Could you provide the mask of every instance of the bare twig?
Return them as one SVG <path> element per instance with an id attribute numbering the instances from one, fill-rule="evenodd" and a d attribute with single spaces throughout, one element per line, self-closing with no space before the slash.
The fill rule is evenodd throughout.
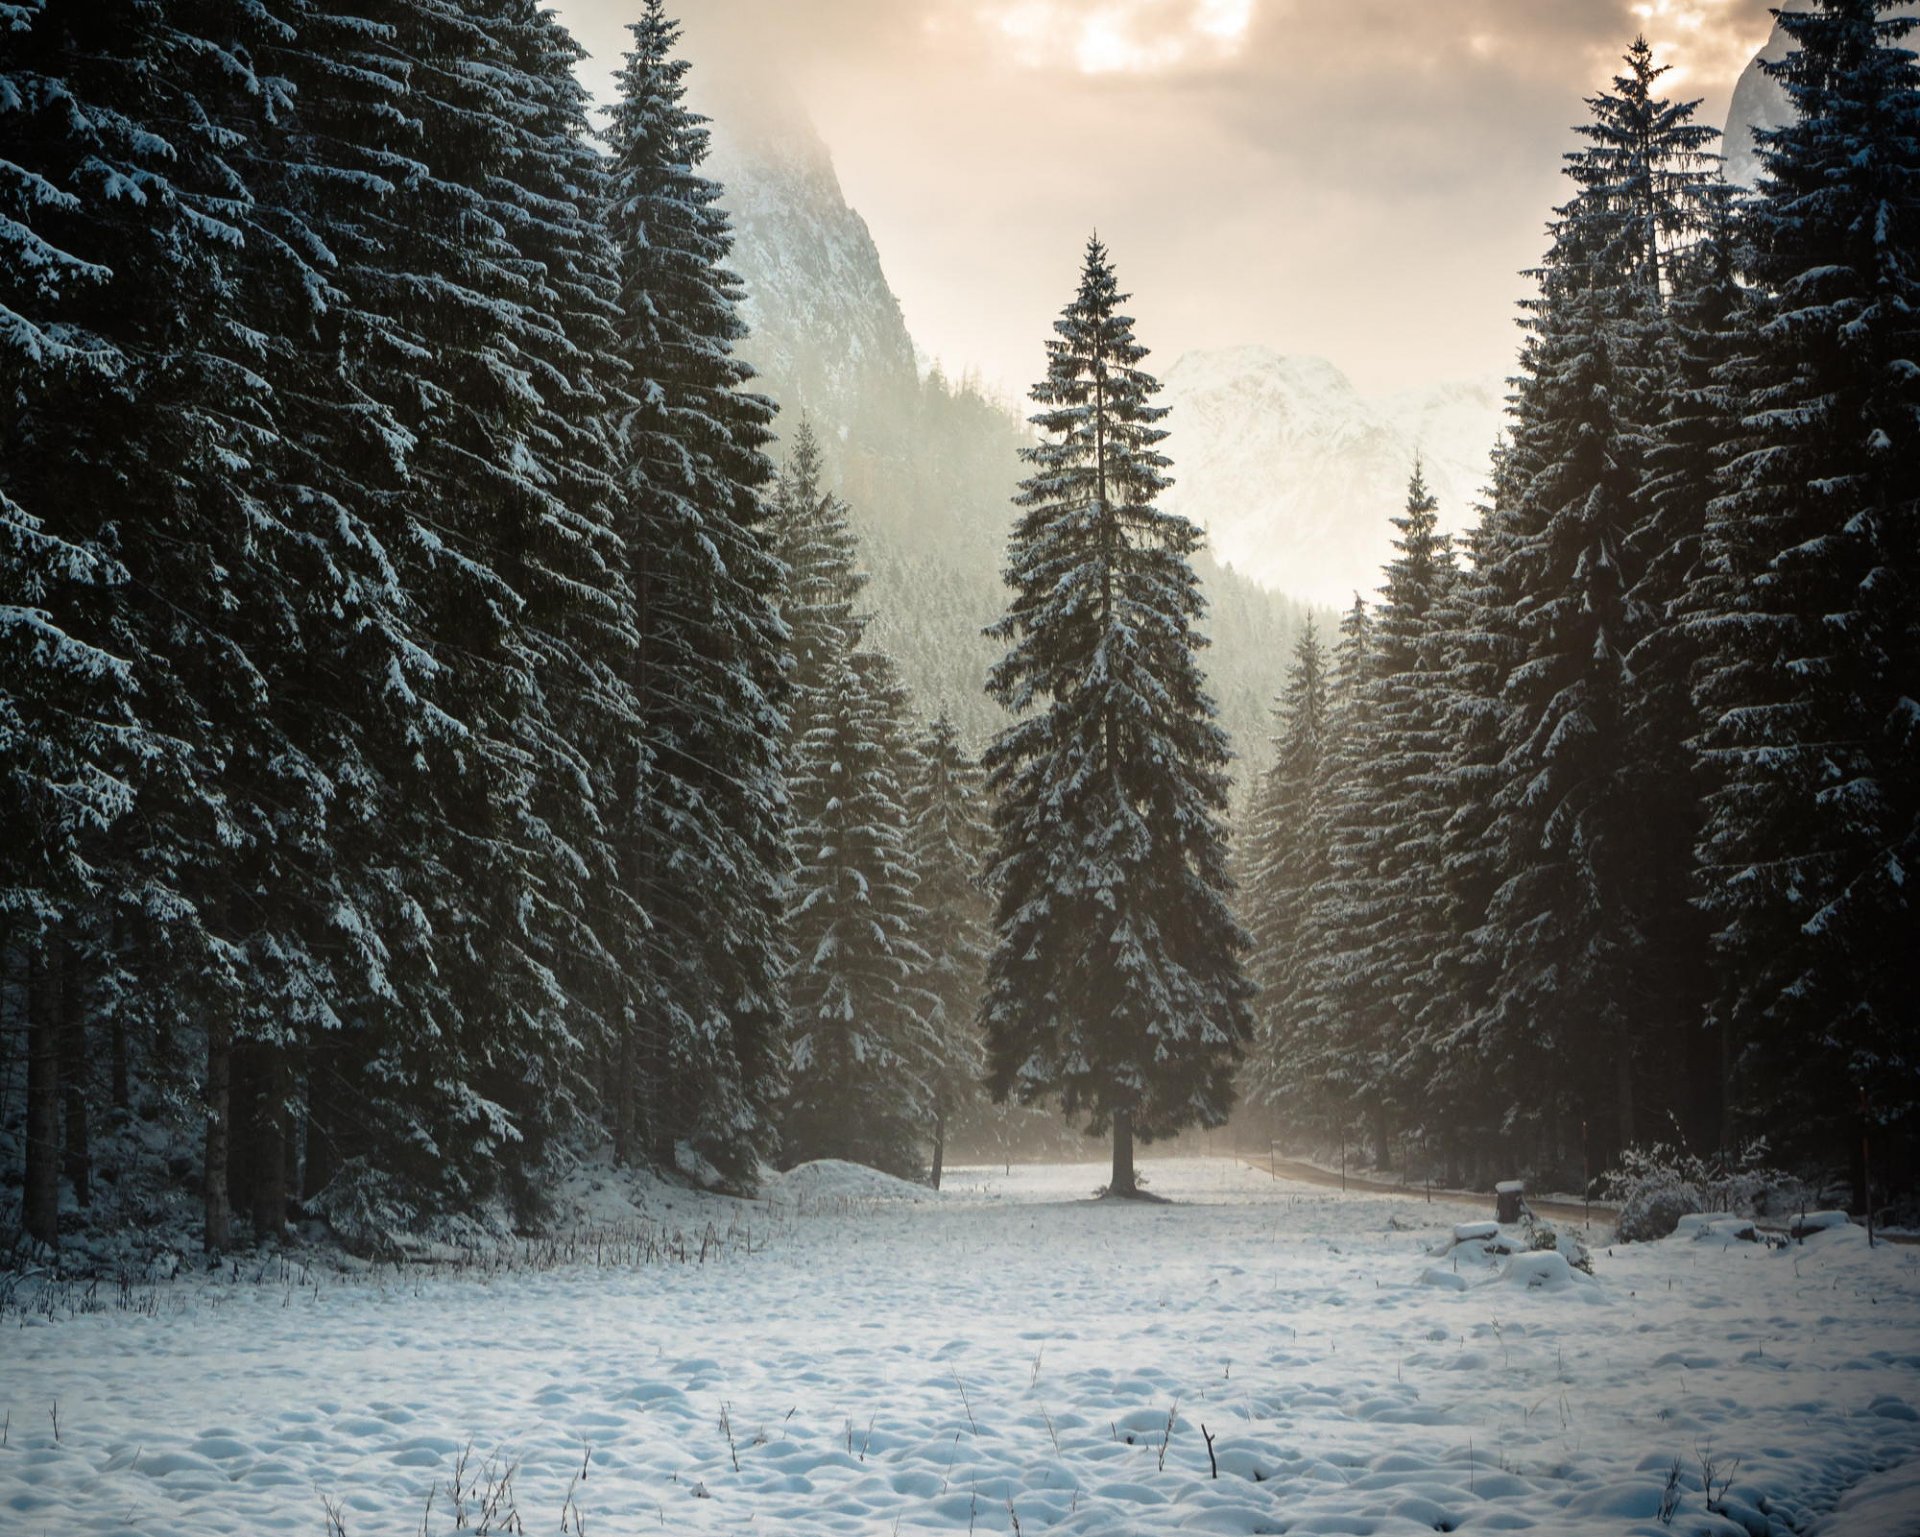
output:
<path id="1" fill-rule="evenodd" d="M 962 1398 L 963 1405 L 969 1421 L 969 1425 L 974 1434 L 978 1435 L 977 1424 L 972 1413 L 964 1385 L 956 1371 L 950 1371 Z"/>

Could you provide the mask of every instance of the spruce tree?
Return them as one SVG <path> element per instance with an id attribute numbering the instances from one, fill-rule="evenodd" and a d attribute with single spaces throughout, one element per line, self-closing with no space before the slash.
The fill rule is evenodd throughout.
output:
<path id="1" fill-rule="evenodd" d="M 1743 259 L 1756 305 L 1733 375 L 1748 393 L 1742 428 L 1707 530 L 1708 568 L 1726 596 L 1708 612 L 1711 662 L 1700 689 L 1708 767 L 1716 782 L 1701 846 L 1703 896 L 1716 927 L 1718 983 L 1713 1012 L 1731 1034 L 1740 1125 L 1769 1131 L 1801 1155 L 1843 1157 L 1859 1140 L 1863 1100 L 1876 1123 L 1912 1129 L 1920 1082 L 1912 1025 L 1920 962 L 1912 873 L 1920 864 L 1920 773 L 1913 701 L 1920 691 L 1920 317 L 1920 72 L 1908 41 L 1914 18 L 1876 0 L 1823 0 L 1778 18 L 1797 48 L 1767 68 L 1798 109 L 1793 123 L 1757 135 L 1763 178 L 1744 219 Z"/>
<path id="2" fill-rule="evenodd" d="M 861 571 L 847 503 L 822 484 L 823 463 L 811 422 L 802 417 L 781 472 L 775 502 L 773 548 L 786 573 L 780 590 L 779 613 L 787 631 L 792 667 L 789 679 L 788 740 L 803 739 L 829 679 L 861 642 L 866 622 L 855 606 L 869 578 Z"/>
<path id="3" fill-rule="evenodd" d="M 1327 874 L 1327 787 L 1331 758 L 1331 705 L 1327 657 L 1310 616 L 1295 647 L 1284 695 L 1278 705 L 1274 761 L 1260 781 L 1252 816 L 1245 902 L 1251 945 L 1249 970 L 1258 987 L 1251 1082 L 1268 1105 L 1287 1107 L 1290 1124 L 1310 1124 L 1319 1088 L 1306 1071 L 1312 1017 L 1305 1005 L 1309 960 L 1307 940 L 1313 895 Z"/>
<path id="4" fill-rule="evenodd" d="M 933 1142 L 931 1184 L 940 1188 L 947 1127 L 955 1110 L 975 1099 L 985 1067 L 977 1024 L 991 929 L 991 904 L 985 888 L 985 863 L 990 835 L 982 776 L 951 720 L 943 711 L 919 737 L 908 798 L 911 852 L 918 881 L 916 899 L 921 912 L 916 934 L 928 963 L 915 982 L 926 996 L 929 1030 L 937 1051 L 933 1079 Z"/>
<path id="5" fill-rule="evenodd" d="M 989 693 L 1016 718 L 985 755 L 995 802 L 997 924 L 984 1013 L 994 1097 L 1055 1098 L 1092 1131 L 1113 1133 L 1112 1196 L 1137 1195 L 1133 1141 L 1224 1122 L 1232 1101 L 1232 1075 L 1250 1032 L 1249 988 L 1239 963 L 1247 939 L 1230 913 L 1223 816 L 1229 751 L 1196 661 L 1203 599 L 1189 561 L 1202 538 L 1195 526 L 1152 505 L 1167 483 L 1156 381 L 1148 374 L 1104 246 L 1089 241 L 1077 293 L 1056 322 L 1046 377 L 1032 390 L 1042 442 L 1022 452 L 1033 470 L 1021 487 L 1006 571 L 1013 601 L 990 633 L 1009 646 L 989 678 Z"/>
<path id="6" fill-rule="evenodd" d="M 936 1112 L 938 1077 L 945 1065 L 933 1012 L 936 999 L 921 986 L 931 963 L 918 938 L 924 923 L 908 826 L 907 787 L 902 770 L 910 767 L 906 695 L 889 660 L 867 652 L 840 658 L 821 681 L 807 738 L 796 746 L 794 799 L 808 813 L 795 823 L 796 869 L 789 918 L 796 958 L 791 985 L 791 1057 L 782 1136 L 789 1159 L 842 1158 L 917 1179 L 923 1172 L 921 1149 Z"/>
<path id="7" fill-rule="evenodd" d="M 247 119 L 254 86 L 244 63 L 262 25 L 260 13 L 184 6 L 21 10 L 9 30 L 4 110 L 13 130 L 2 186 L 10 251 L 0 296 L 7 314 L 0 492 L 22 608 L 7 610 L 4 687 L 34 753 L 78 793 L 25 829 L 24 879 L 0 882 L 29 892 L 42 1018 L 63 1020 L 68 1174 L 85 1185 L 87 1011 L 109 998 L 146 1071 L 183 1101 L 203 1096 L 208 1139 L 205 1198 L 209 1244 L 227 1242 L 225 1055 L 233 1029 L 297 1012 L 313 981 L 279 913 L 252 909 L 253 892 L 277 885 L 311 815 L 316 774 L 267 706 L 298 602 L 280 559 L 295 541 L 265 476 L 277 441 L 274 403 L 257 367 L 260 338 L 249 323 L 246 237 L 254 204 L 234 121 Z M 181 1018 L 204 1026 L 204 1077 L 186 1063 L 195 1032 L 173 1030 Z M 10 777 L 31 793 L 48 787 L 44 772 Z"/>
<path id="8" fill-rule="evenodd" d="M 1435 621 L 1454 575 L 1448 541 L 1437 531 L 1437 505 L 1415 465 L 1380 604 L 1372 616 L 1367 662 L 1343 740 L 1343 772 L 1333 806 L 1327 883 L 1319 898 L 1337 947 L 1328 960 L 1320 1003 L 1322 1032 L 1337 1051 L 1336 1075 L 1348 1103 L 1366 1110 L 1380 1162 L 1387 1163 L 1393 1122 L 1409 1122 L 1420 1111 L 1420 1088 L 1430 1073 L 1416 1023 L 1432 992 L 1432 963 L 1443 943 L 1446 914 L 1440 882 L 1442 803 L 1435 793 L 1444 759 L 1441 638 Z"/>
<path id="9" fill-rule="evenodd" d="M 618 422 L 623 488 L 641 629 L 634 678 L 647 729 L 648 758 L 634 793 L 644 819 L 634 835 L 631 876 L 652 922 L 647 994 L 637 1014 L 634 1073 L 653 1154 L 666 1159 L 682 1139 L 729 1177 L 742 1181 L 771 1149 L 772 1113 L 783 1083 L 786 955 L 780 928 L 788 851 L 785 783 L 781 760 L 784 649 L 765 485 L 772 404 L 745 389 L 752 372 L 733 352 L 744 331 L 739 283 L 725 267 L 732 240 L 718 185 L 699 172 L 709 142 L 704 120 L 687 107 L 678 28 L 658 0 L 647 0 L 621 75 L 611 123 L 611 208 L 620 277 L 617 355 L 628 369 L 632 404 Z"/>
<path id="10" fill-rule="evenodd" d="M 1725 601 L 1724 583 L 1707 569 L 1704 545 L 1708 506 L 1718 492 L 1718 478 L 1739 430 L 1742 401 L 1727 369 L 1750 317 L 1736 256 L 1738 193 L 1721 181 L 1701 189 L 1696 233 L 1672 253 L 1662 368 L 1662 398 L 1649 443 L 1638 519 L 1629 536 L 1629 563 L 1635 574 L 1631 597 L 1642 627 L 1627 659 L 1637 698 L 1630 727 L 1650 864 L 1645 890 L 1652 1000 L 1665 1014 L 1644 1044 L 1654 1076 L 1680 1087 L 1670 1103 L 1690 1141 L 1705 1147 L 1724 1145 L 1725 1049 L 1719 1032 L 1707 1028 L 1711 965 L 1710 923 L 1696 899 L 1696 859 L 1709 782 L 1697 750 L 1702 721 L 1693 696 L 1710 649 L 1701 622 Z"/>
<path id="11" fill-rule="evenodd" d="M 1352 943 L 1352 853 L 1363 830 L 1361 815 L 1365 758 L 1371 740 L 1372 676 L 1376 665 L 1374 616 L 1358 593 L 1339 623 L 1329 686 L 1329 726 L 1317 806 L 1322 851 L 1316 877 L 1306 892 L 1294 1004 L 1299 1019 L 1292 1055 L 1295 1075 L 1306 1094 L 1297 1119 L 1314 1130 L 1346 1140 L 1364 1111 L 1361 1084 L 1368 1065 L 1357 1058 L 1353 1043 L 1356 1033 L 1340 1012 L 1349 974 Z"/>
<path id="12" fill-rule="evenodd" d="M 1672 104 L 1654 94 L 1660 73 L 1642 39 L 1628 52 L 1628 71 L 1589 103 L 1594 117 L 1580 130 L 1592 146 L 1567 157 L 1577 196 L 1559 211 L 1538 300 L 1531 301 L 1511 456 L 1512 507 L 1500 523 L 1493 581 L 1514 600 L 1493 622 L 1512 638 L 1513 660 L 1502 690 L 1507 712 L 1493 827 L 1501 873 L 1484 924 L 1495 972 L 1479 1033 L 1496 1045 L 1514 1119 L 1538 1130 L 1542 1158 L 1570 1157 L 1573 1129 L 1590 1118 L 1603 1126 L 1595 1145 L 1625 1146 L 1636 1138 L 1650 1039 L 1657 1055 L 1680 1022 L 1657 987 L 1650 891 L 1660 859 L 1639 802 L 1648 790 L 1630 744 L 1639 700 L 1626 658 L 1646 628 L 1634 596 L 1632 535 L 1639 520 L 1658 403 L 1670 239 L 1692 216 L 1692 193 L 1707 177 L 1702 148 L 1712 133 L 1689 122 L 1694 103 Z M 1594 1087 L 1611 1084 L 1610 1105 Z"/>

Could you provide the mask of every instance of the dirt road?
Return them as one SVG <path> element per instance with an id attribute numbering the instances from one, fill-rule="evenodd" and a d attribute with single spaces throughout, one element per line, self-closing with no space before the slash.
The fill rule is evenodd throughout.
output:
<path id="1" fill-rule="evenodd" d="M 1346 1190 L 1397 1195 L 1411 1198 L 1424 1197 L 1454 1205 L 1470 1206 L 1489 1219 L 1493 1217 L 1493 1194 L 1392 1183 L 1348 1175 L 1343 1180 Z M 1616 1213 L 1613 1207 L 1597 1202 L 1589 1208 L 1577 1203 L 1526 1198 L 1528 1206 L 1536 1215 L 1570 1223 L 1610 1228 Z M 1242 1155 L 1249 1166 L 1285 1179 L 1334 1188 L 1342 1188 L 1343 1176 L 1302 1162 L 1268 1156 Z"/>

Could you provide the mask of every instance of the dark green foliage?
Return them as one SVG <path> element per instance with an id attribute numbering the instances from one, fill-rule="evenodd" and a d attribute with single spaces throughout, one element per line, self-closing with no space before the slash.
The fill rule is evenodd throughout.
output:
<path id="1" fill-rule="evenodd" d="M 795 844 L 797 863 L 789 912 L 796 959 L 792 983 L 790 1094 L 783 1124 L 787 1154 L 796 1161 L 830 1156 L 865 1163 L 912 1179 L 923 1173 L 922 1146 L 933 1131 L 940 1077 L 947 1064 L 934 1017 L 936 998 L 921 985 L 931 962 L 918 937 L 923 921 L 909 830 L 906 775 L 912 771 L 905 693 L 887 659 L 863 652 L 833 662 L 810 709 L 812 725 L 794 749 Z"/>
<path id="2" fill-rule="evenodd" d="M 652 931 L 630 1053 L 646 1136 L 659 1158 L 683 1140 L 730 1178 L 748 1178 L 754 1158 L 771 1152 L 773 1102 L 780 1090 L 785 975 L 781 888 L 789 857 L 782 764 L 783 641 L 767 502 L 771 404 L 745 390 L 752 373 L 733 353 L 743 333 L 737 282 L 724 266 L 731 240 L 718 186 L 698 173 L 708 142 L 703 120 L 684 106 L 686 62 L 674 55 L 679 31 L 657 0 L 648 0 L 620 77 L 611 127 L 611 218 L 620 276 L 617 354 L 628 370 L 629 404 L 617 427 L 641 632 L 633 680 L 644 722 L 647 757 L 636 792 L 641 808 L 632 859 Z"/>
<path id="3" fill-rule="evenodd" d="M 1737 1113 L 1799 1152 L 1841 1156 L 1857 1136 L 1861 1091 L 1869 1092 L 1876 1121 L 1912 1127 L 1920 1080 L 1913 1025 L 1920 950 L 1912 876 L 1920 861 L 1920 586 L 1920 83 L 1904 8 L 1871 0 L 1826 0 L 1779 19 L 1798 47 L 1770 69 L 1796 104 L 1798 120 L 1758 136 L 1763 180 L 1741 223 L 1755 311 L 1725 377 L 1744 397 L 1740 428 L 1705 535 L 1712 596 L 1701 624 L 1711 655 L 1699 689 L 1713 794 L 1701 844 L 1702 898 L 1713 920 L 1719 970 L 1713 1015 L 1731 1037 Z"/>
<path id="4" fill-rule="evenodd" d="M 1129 1132 L 1149 1138 L 1223 1121 L 1232 1102 L 1232 1074 L 1250 1030 L 1249 991 L 1238 961 L 1246 939 L 1228 909 L 1223 813 L 1229 752 L 1196 664 L 1203 599 L 1188 559 L 1201 540 L 1196 527 L 1152 505 L 1166 481 L 1155 392 L 1103 246 L 1090 241 L 1077 293 L 1056 323 L 1047 376 L 1033 391 L 1041 442 L 1031 449 L 1006 569 L 1012 605 L 993 632 L 1010 648 L 989 679 L 990 692 L 1015 718 L 985 756 L 995 796 L 997 931 L 984 1014 L 994 1097 L 1054 1098 L 1096 1132 L 1117 1124 L 1115 1193 L 1132 1193 Z"/>
<path id="5" fill-rule="evenodd" d="M 908 798 L 911 851 L 918 882 L 916 899 L 921 911 L 916 931 L 927 962 L 916 980 L 927 1001 L 927 1024 L 937 1053 L 932 1084 L 938 1144 L 950 1115 L 979 1095 L 985 1064 L 977 1024 L 991 935 L 992 906 L 985 885 L 990 836 L 984 780 L 978 765 L 968 756 L 951 720 L 943 713 L 919 737 Z"/>

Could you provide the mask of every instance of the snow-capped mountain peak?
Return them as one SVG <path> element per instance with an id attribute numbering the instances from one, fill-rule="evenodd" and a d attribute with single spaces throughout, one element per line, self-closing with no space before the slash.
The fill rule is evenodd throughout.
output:
<path id="1" fill-rule="evenodd" d="M 1400 510 L 1416 458 L 1440 504 L 1443 527 L 1462 528 L 1487 478 L 1490 453 L 1500 431 L 1506 384 L 1498 378 L 1454 382 L 1377 399 L 1365 398 L 1339 368 L 1321 357 L 1282 354 L 1266 347 L 1240 346 L 1186 354 L 1167 372 L 1161 403 L 1170 406 L 1168 447 L 1177 483 L 1165 502 L 1206 527 L 1219 558 L 1267 587 L 1335 606 L 1376 587 L 1392 541 L 1389 519 Z"/>

